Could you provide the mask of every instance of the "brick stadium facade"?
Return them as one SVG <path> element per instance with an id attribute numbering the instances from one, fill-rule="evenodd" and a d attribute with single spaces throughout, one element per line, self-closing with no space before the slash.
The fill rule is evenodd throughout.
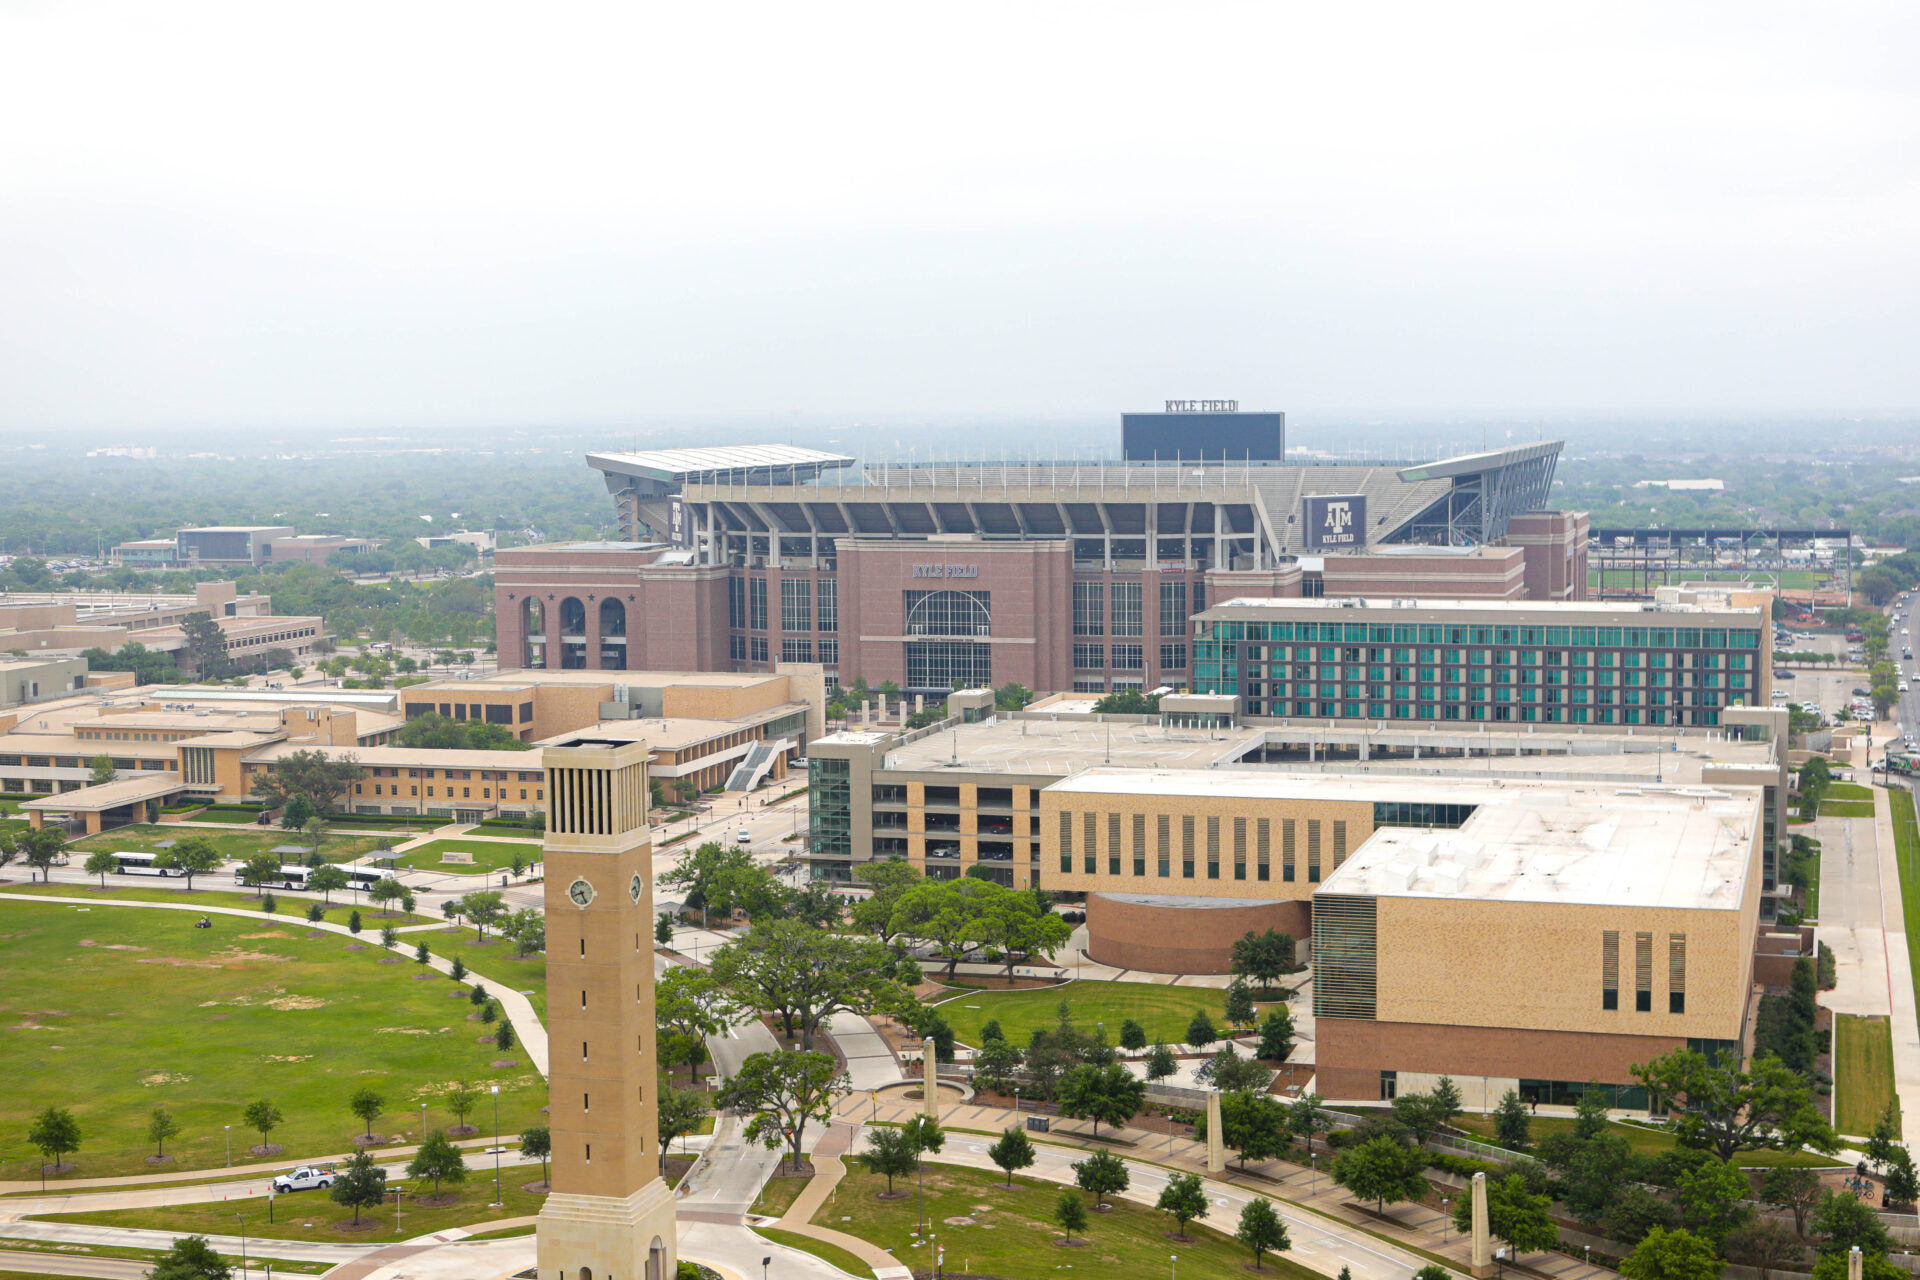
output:
<path id="1" fill-rule="evenodd" d="M 499 661 L 503 669 L 771 671 L 781 663 L 821 663 L 831 679 L 892 680 L 911 693 L 1017 681 L 1037 690 L 1095 692 L 1189 686 L 1195 614 L 1222 599 L 1404 594 L 1490 600 L 1582 599 L 1586 581 L 1586 517 L 1542 510 L 1560 445 L 1550 442 L 1415 467 L 1143 462 L 986 466 L 866 467 L 860 484 L 825 482 L 853 459 L 782 447 L 589 455 L 614 492 L 626 540 L 501 549 L 495 560 Z M 1351 527 L 1328 546 L 1315 529 L 1328 504 L 1340 504 Z"/>

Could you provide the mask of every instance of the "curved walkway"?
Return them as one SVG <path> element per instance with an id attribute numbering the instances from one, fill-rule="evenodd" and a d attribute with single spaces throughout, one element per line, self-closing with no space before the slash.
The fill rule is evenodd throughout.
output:
<path id="1" fill-rule="evenodd" d="M 485 981 L 530 1057 L 535 1068 L 544 1079 L 548 1072 L 548 1036 L 530 1001 L 510 986 L 469 966 L 469 971 Z M 227 907 L 43 895 L 25 895 L 0 892 L 0 899 L 25 902 L 52 903 L 90 907 L 139 908 L 192 912 L 204 916 L 219 915 L 287 924 L 289 916 Z M 345 926 L 328 921 L 314 922 L 301 921 L 310 929 L 329 931 L 351 938 L 357 937 Z M 451 975 L 451 961 L 439 955 L 432 955 L 428 963 L 434 970 Z M 376 947 L 380 944 L 376 935 L 365 944 Z M 395 947 L 395 954 L 407 954 L 408 948 Z"/>
<path id="2" fill-rule="evenodd" d="M 849 1151 L 862 1127 L 855 1123 L 831 1123 L 810 1155 L 815 1172 L 808 1185 L 775 1225 L 782 1229 L 843 1248 L 872 1267 L 878 1280 L 910 1280 L 910 1269 L 885 1250 L 861 1238 L 829 1228 L 815 1225 L 811 1221 L 845 1175 L 845 1165 L 841 1157 Z"/>

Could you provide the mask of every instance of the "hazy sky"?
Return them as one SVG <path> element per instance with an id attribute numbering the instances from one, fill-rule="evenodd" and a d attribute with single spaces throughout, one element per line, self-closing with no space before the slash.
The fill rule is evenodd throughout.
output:
<path id="1" fill-rule="evenodd" d="M 1920 405 L 1920 11 L 1911 4 L 798 4 L 546 5 L 71 3 L 0 3 L 0 428 L 168 429 L 186 425 L 619 424 L 718 413 L 1116 412 L 1173 397 L 1225 397 L 1300 412 L 1910 409 Z"/>

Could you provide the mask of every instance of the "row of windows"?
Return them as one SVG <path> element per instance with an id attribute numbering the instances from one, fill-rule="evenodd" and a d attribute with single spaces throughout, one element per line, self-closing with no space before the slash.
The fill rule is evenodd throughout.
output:
<path id="1" fill-rule="evenodd" d="M 1204 643 L 1223 657 L 1235 657 L 1242 666 L 1281 666 L 1288 663 L 1406 665 L 1486 666 L 1636 668 L 1643 666 L 1659 670 L 1669 666 L 1669 651 L 1595 650 L 1357 646 L 1331 646 L 1246 644 L 1208 639 Z M 1671 666 L 1719 669 L 1744 670 L 1757 663 L 1757 655 L 1686 650 L 1671 653 Z"/>
<path id="2" fill-rule="evenodd" d="M 364 795 L 366 786 L 371 785 L 373 796 L 389 795 L 397 797 L 401 794 L 399 783 L 386 784 L 376 782 L 371 784 L 355 783 L 354 795 Z M 421 795 L 419 785 L 410 784 L 407 794 L 413 797 Z M 471 786 L 462 786 L 459 798 L 471 799 Z M 484 785 L 481 789 L 483 799 L 493 799 L 492 788 Z M 518 800 L 529 800 L 528 789 L 522 786 L 518 791 Z M 536 787 L 531 798 L 536 801 L 543 801 L 543 789 Z M 430 783 L 426 788 L 426 796 L 430 798 L 436 796 L 436 787 Z M 454 788 L 448 785 L 444 789 L 446 798 L 454 798 Z M 501 786 L 499 799 L 508 800 L 508 788 Z"/>
<path id="3" fill-rule="evenodd" d="M 1316 883 L 1345 859 L 1349 849 L 1349 822 L 1342 820 L 1230 817 L 1181 815 L 1179 843 L 1180 879 L 1198 879 L 1198 866 L 1204 861 L 1206 879 L 1222 880 L 1223 862 L 1231 867 L 1231 879 L 1247 881 L 1250 852 L 1255 881 L 1270 881 L 1273 826 L 1279 826 L 1281 881 L 1295 882 L 1304 862 L 1305 882 Z M 1154 839 L 1149 846 L 1147 814 L 1106 813 L 1104 825 L 1095 813 L 1085 812 L 1079 824 L 1079 855 L 1083 874 L 1101 873 L 1103 827 L 1105 874 L 1121 876 L 1128 864 L 1133 877 L 1147 877 L 1150 857 L 1156 878 L 1172 878 L 1175 852 L 1172 814 L 1154 815 Z M 1059 813 L 1059 870 L 1064 874 L 1074 873 L 1075 841 L 1074 814 L 1064 810 Z M 1230 836 L 1230 861 L 1223 860 L 1223 839 Z"/>
<path id="4" fill-rule="evenodd" d="M 1073 668 L 1080 671 L 1096 670 L 1139 671 L 1145 669 L 1145 646 L 1138 644 L 1115 644 L 1110 646 L 1088 643 L 1075 643 L 1072 650 Z M 1182 644 L 1162 644 L 1160 648 L 1160 666 L 1164 669 L 1183 669 L 1186 665 L 1186 646 Z"/>
<path id="5" fill-rule="evenodd" d="M 1654 1005 L 1654 933 L 1637 931 L 1634 935 L 1634 1009 L 1638 1012 L 1652 1012 Z M 1686 985 L 1686 934 L 1670 933 L 1667 938 L 1666 969 L 1667 1013 L 1685 1013 Z M 1619 931 L 1609 930 L 1602 933 L 1601 1005 L 1604 1010 L 1620 1009 L 1621 979 L 1621 937 Z"/>
<path id="6" fill-rule="evenodd" d="M 1361 644 L 1504 645 L 1562 647 L 1654 649 L 1759 649 L 1760 633 L 1757 629 L 1677 627 L 1608 627 L 1541 625 L 1360 623 L 1352 622 L 1272 622 L 1218 620 L 1201 623 L 1199 634 L 1213 639 Z"/>
<path id="7" fill-rule="evenodd" d="M 1567 706 L 1456 704 L 1306 701 L 1265 703 L 1251 700 L 1245 704 L 1245 714 L 1251 716 L 1336 718 L 1382 720 L 1399 719 L 1492 722 L 1606 724 L 1662 726 L 1676 725 L 1717 726 L 1719 710 L 1708 705 L 1691 711 L 1685 709 Z"/>
<path id="8" fill-rule="evenodd" d="M 1302 699 L 1368 699 L 1378 702 L 1492 702 L 1497 703 L 1650 706 L 1683 705 L 1720 706 L 1720 695 L 1716 690 L 1694 687 L 1690 698 L 1687 689 L 1624 690 L 1579 688 L 1568 690 L 1551 686 L 1543 691 L 1532 686 L 1523 688 L 1466 686 L 1402 686 L 1347 684 L 1275 683 L 1252 681 L 1240 690 L 1250 706 L 1266 698 L 1279 703 L 1290 697 Z M 1098 669 L 1097 660 L 1080 669 Z M 1097 657 L 1099 646 L 1087 646 Z M 1127 646 L 1114 646 L 1116 654 Z M 1114 666 L 1122 666 L 1117 657 Z"/>

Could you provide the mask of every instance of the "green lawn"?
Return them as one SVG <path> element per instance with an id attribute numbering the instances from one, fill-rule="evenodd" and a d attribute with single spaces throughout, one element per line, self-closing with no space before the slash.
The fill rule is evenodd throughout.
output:
<path id="1" fill-rule="evenodd" d="M 1833 782 L 1826 789 L 1824 794 L 1826 798 L 1850 801 L 1870 801 L 1874 798 L 1871 788 L 1863 785 L 1851 783 Z"/>
<path id="2" fill-rule="evenodd" d="M 816 1256 L 854 1277 L 870 1280 L 874 1273 L 871 1268 L 850 1252 L 835 1245 L 790 1231 L 768 1227 L 753 1228 L 763 1238 Z"/>
<path id="3" fill-rule="evenodd" d="M 445 1186 L 444 1191 L 458 1193 L 458 1203 L 442 1207 L 416 1208 L 410 1196 L 396 1231 L 393 1203 L 361 1211 L 362 1224 L 373 1219 L 379 1227 L 358 1233 L 336 1229 L 340 1223 L 350 1223 L 353 1215 L 318 1190 L 278 1196 L 270 1224 L 264 1196 L 250 1201 L 224 1201 L 146 1209 L 43 1215 L 40 1220 L 206 1234 L 235 1232 L 234 1212 L 243 1213 L 249 1238 L 336 1242 L 346 1240 L 380 1243 L 487 1221 L 538 1215 L 546 1194 L 522 1190 L 522 1184 L 538 1181 L 538 1167 L 516 1166 L 502 1168 L 503 1207 L 492 1208 L 493 1172 L 485 1157 L 467 1152 L 469 1169 L 464 1187 Z M 409 1194 L 416 1189 L 409 1179 Z"/>
<path id="4" fill-rule="evenodd" d="M 1061 1000 L 1069 1002 L 1073 1023 L 1084 1030 L 1104 1021 L 1109 1042 L 1117 1043 L 1122 1023 L 1130 1017 L 1142 1023 L 1149 1042 L 1182 1043 L 1195 1009 L 1206 1009 L 1218 1027 L 1224 1025 L 1224 989 L 1085 980 L 1058 987 L 1007 991 L 965 991 L 938 1006 L 962 1043 L 978 1046 L 980 1028 L 990 1019 L 998 1019 L 1008 1040 L 1023 1047 L 1034 1029 L 1055 1027 Z"/>
<path id="5" fill-rule="evenodd" d="M 1834 1055 L 1837 1108 L 1834 1123 L 1840 1133 L 1861 1136 L 1866 1135 L 1895 1095 L 1894 1089 L 1890 1023 L 1886 1018 L 1838 1015 L 1834 1019 L 1835 1044 Z"/>
<path id="6" fill-rule="evenodd" d="M 208 809 L 195 812 L 188 821 L 237 825 L 258 825 L 258 812 L 243 810 L 216 810 Z"/>
<path id="7" fill-rule="evenodd" d="M 196 888 L 190 892 L 184 888 L 184 880 L 169 878 L 134 886 L 115 885 L 102 890 L 97 883 L 83 885 L 67 882 L 5 885 L 3 893 L 227 907 L 261 911 L 263 900 L 250 891 Z M 361 896 L 359 904 L 363 920 L 377 935 L 380 924 L 410 925 L 428 923 L 440 917 L 416 913 L 410 916 L 396 910 L 389 916 Z M 277 895 L 277 915 L 302 922 L 313 899 L 281 893 Z M 355 905 L 352 890 L 335 891 L 326 919 L 344 924 Z M 229 884 L 232 877 L 222 873 L 196 877 L 196 885 Z"/>
<path id="8" fill-rule="evenodd" d="M 926 1168 L 926 1214 L 946 1252 L 946 1268 L 953 1272 L 991 1275 L 1011 1280 L 1057 1280 L 1067 1267 L 1092 1276 L 1139 1277 L 1160 1275 L 1170 1252 L 1179 1254 L 1179 1275 L 1187 1280 L 1244 1280 L 1252 1254 L 1228 1235 L 1199 1223 L 1189 1224 L 1190 1241 L 1167 1240 L 1173 1221 L 1158 1211 L 1120 1199 L 1110 1212 L 1092 1213 L 1084 1247 L 1064 1248 L 1052 1243 L 1062 1233 L 1050 1221 L 1060 1185 L 1017 1176 L 1010 1190 L 1001 1176 L 985 1171 L 929 1162 Z M 925 1249 L 912 1246 L 912 1231 L 919 1219 L 916 1194 L 888 1202 L 873 1199 L 886 1187 L 885 1178 L 853 1169 L 828 1198 L 814 1221 L 892 1250 L 903 1266 L 931 1271 Z M 1323 1280 L 1318 1274 L 1268 1254 L 1265 1273 L 1291 1280 Z M 1230 1233 L 1237 1224 L 1216 1207 L 1214 1226 Z"/>
<path id="9" fill-rule="evenodd" d="M 132 1260 L 150 1263 L 157 1262 L 165 1250 L 49 1242 L 9 1238 L 0 1247 L 9 1250 L 48 1254 L 55 1257 Z M 275 1271 L 299 1274 L 323 1274 L 334 1265 L 324 1262 L 294 1261 L 263 1256 L 250 1249 L 247 1258 L 250 1268 L 262 1267 L 270 1263 Z M 219 1255 L 232 1265 L 236 1277 L 243 1257 L 238 1251 Z M 0 1272 L 0 1277 L 10 1273 Z"/>
<path id="10" fill-rule="evenodd" d="M 82 1131 L 77 1177 L 146 1174 L 148 1114 L 164 1106 L 181 1125 L 164 1172 L 220 1167 L 225 1161 L 225 1125 L 233 1125 L 234 1158 L 242 1160 L 257 1137 L 241 1128 L 243 1107 L 261 1097 L 276 1103 L 286 1120 L 272 1135 L 289 1159 L 342 1152 L 361 1125 L 346 1111 L 346 1098 L 363 1084 L 383 1094 L 387 1107 L 374 1132 L 418 1136 L 422 1101 L 430 1104 L 428 1124 L 450 1123 L 438 1102 L 447 1085 L 461 1079 L 501 1086 L 502 1131 L 516 1133 L 546 1101 L 546 1087 L 520 1048 L 504 1053 L 477 1040 L 482 1030 L 445 976 L 417 980 L 418 966 L 331 933 L 314 936 L 298 922 L 239 921 L 202 932 L 185 913 L 85 908 L 0 899 L 6 961 L 0 969 L 0 1080 L 0 1177 L 35 1179 L 40 1158 L 24 1141 L 29 1118 L 50 1105 L 70 1108 Z"/>
<path id="11" fill-rule="evenodd" d="M 175 841 L 191 835 L 209 838 L 224 859 L 243 859 L 282 845 L 299 845 L 303 850 L 311 848 L 311 839 L 302 832 L 256 827 L 228 832 L 158 824 L 140 825 L 136 824 L 71 842 L 68 850 L 79 852 L 82 861 L 86 850 L 103 849 L 122 851 L 149 851 L 164 841 Z M 379 837 L 328 835 L 323 839 L 321 853 L 328 862 L 345 862 L 375 850 Z M 284 861 L 299 861 L 300 855 L 282 855 Z"/>
<path id="12" fill-rule="evenodd" d="M 750 1212 L 758 1215 L 776 1217 L 784 1216 L 792 1204 L 811 1182 L 810 1178 L 776 1176 L 769 1179 L 762 1189 Z"/>
<path id="13" fill-rule="evenodd" d="M 1874 807 L 1871 801 L 1854 801 L 1834 800 L 1823 796 L 1819 805 L 1819 816 L 1838 818 L 1870 818 L 1874 816 Z"/>
<path id="14" fill-rule="evenodd" d="M 440 871 L 458 874 L 483 874 L 511 868 L 512 860 L 517 853 L 525 866 L 535 863 L 540 859 L 541 844 L 536 842 L 495 843 L 454 838 L 434 840 L 395 855 L 398 865 L 420 871 Z M 471 864 L 446 862 L 441 859 L 449 852 L 470 854 L 473 860 Z"/>
<path id="15" fill-rule="evenodd" d="M 1920 937 L 1920 822 L 1916 822 L 1913 797 L 1906 789 L 1889 787 L 1887 794 L 1895 840 L 1905 930 L 1909 939 Z M 1909 946 L 1910 962 L 1916 984 L 1920 984 L 1920 949 Z"/>

